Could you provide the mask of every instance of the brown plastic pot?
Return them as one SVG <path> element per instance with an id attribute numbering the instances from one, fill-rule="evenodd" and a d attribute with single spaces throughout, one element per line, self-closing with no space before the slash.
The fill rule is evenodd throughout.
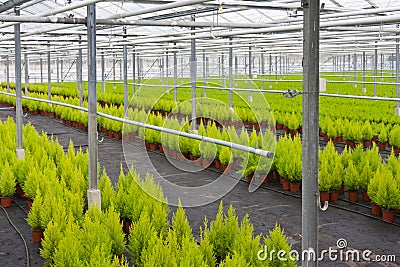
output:
<path id="1" fill-rule="evenodd" d="M 290 190 L 290 182 L 288 180 L 284 180 L 282 183 L 282 186 L 283 190 L 288 191 Z"/>
<path id="2" fill-rule="evenodd" d="M 393 223 L 394 221 L 394 210 L 389 210 L 382 208 L 382 219 L 385 221 Z"/>
<path id="3" fill-rule="evenodd" d="M 4 209 L 5 208 L 11 207 L 12 203 L 12 197 L 2 197 L 1 200 L 1 205 Z"/>
<path id="4" fill-rule="evenodd" d="M 380 216 L 382 213 L 382 211 L 381 207 L 374 203 L 371 203 L 371 211 L 373 215 Z"/>
<path id="5" fill-rule="evenodd" d="M 319 193 L 320 195 L 320 202 L 330 201 L 328 200 L 330 200 L 330 192 L 321 192 Z"/>
<path id="6" fill-rule="evenodd" d="M 334 192 L 330 192 L 329 200 L 332 202 L 338 201 L 339 195 L 339 191 L 332 191 Z"/>
<path id="7" fill-rule="evenodd" d="M 349 201 L 354 202 L 358 202 L 358 195 L 359 195 L 358 191 L 348 191 L 348 193 Z"/>
<path id="8" fill-rule="evenodd" d="M 300 183 L 298 182 L 290 182 L 290 192 L 295 193 L 299 192 L 300 190 Z"/>
<path id="9" fill-rule="evenodd" d="M 43 230 L 32 230 L 32 234 L 33 242 L 36 243 L 42 242 L 41 241 L 43 237 Z"/>
<path id="10" fill-rule="evenodd" d="M 368 193 L 365 191 L 363 191 L 362 194 L 362 200 L 366 202 L 370 202 L 371 200 L 369 197 Z"/>

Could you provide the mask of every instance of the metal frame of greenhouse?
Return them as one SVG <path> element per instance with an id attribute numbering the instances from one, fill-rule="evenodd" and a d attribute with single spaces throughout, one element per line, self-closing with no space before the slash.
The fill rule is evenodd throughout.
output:
<path id="1" fill-rule="evenodd" d="M 48 83 L 48 97 L 51 101 L 51 82 L 76 81 L 78 89 L 82 92 L 82 81 L 88 81 L 89 105 L 88 111 L 89 117 L 89 183 L 88 200 L 100 203 L 100 195 L 97 189 L 97 135 L 96 84 L 101 83 L 104 92 L 106 83 L 124 83 L 125 107 L 128 107 L 128 90 L 135 91 L 141 84 L 142 80 L 149 77 L 174 78 L 174 84 L 163 84 L 167 90 L 174 89 L 176 102 L 177 77 L 189 78 L 194 102 L 197 90 L 206 90 L 195 86 L 197 77 L 207 78 L 211 76 L 225 77 L 223 90 L 236 91 L 234 81 L 240 74 L 262 81 L 262 89 L 274 94 L 283 91 L 267 90 L 272 81 L 279 82 L 278 76 L 303 73 L 303 155 L 303 159 L 302 222 L 302 246 L 304 250 L 311 248 L 318 252 L 318 215 L 320 208 L 318 192 L 318 122 L 319 95 L 396 101 L 396 114 L 400 116 L 399 101 L 399 42 L 400 0 L 324 0 L 279 0 L 275 1 L 247 0 L 139 0 L 135 1 L 65 0 L 0 0 L 0 81 L 16 82 L 17 142 L 17 156 L 23 158 L 22 133 L 22 82 L 25 82 L 25 94 L 29 83 Z M 373 71 L 374 97 L 332 95 L 319 93 L 319 71 L 342 73 L 343 82 L 361 86 L 365 90 L 367 71 Z M 396 87 L 396 98 L 377 97 L 376 90 L 378 84 L 388 84 Z M 267 152 L 242 147 L 241 149 L 265 156 L 272 156 Z M 302 266 L 316 266 L 318 262 L 304 261 Z M 381 81 L 383 77 L 391 77 L 391 83 Z M 361 70 L 363 81 L 357 81 Z M 195 104 L 191 116 L 196 117 Z M 232 95 L 228 104 L 232 107 Z M 249 100 L 253 99 L 249 90 Z"/>

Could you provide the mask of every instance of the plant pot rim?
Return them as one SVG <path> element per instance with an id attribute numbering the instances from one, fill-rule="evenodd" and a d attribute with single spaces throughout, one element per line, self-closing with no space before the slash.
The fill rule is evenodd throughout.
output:
<path id="1" fill-rule="evenodd" d="M 381 207 L 382 209 L 382 211 L 387 212 L 395 212 L 395 209 L 387 209 L 383 207 Z M 376 204 L 375 203 L 375 205 L 376 205 Z"/>

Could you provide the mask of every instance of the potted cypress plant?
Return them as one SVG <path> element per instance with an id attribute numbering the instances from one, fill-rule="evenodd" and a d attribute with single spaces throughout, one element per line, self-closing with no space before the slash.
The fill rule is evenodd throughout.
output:
<path id="1" fill-rule="evenodd" d="M 386 146 L 388 139 L 387 131 L 385 125 L 382 124 L 382 126 L 380 132 L 378 136 L 378 145 L 380 150 L 386 150 Z"/>
<path id="2" fill-rule="evenodd" d="M 291 136 L 293 137 L 297 134 L 297 130 L 300 126 L 300 122 L 296 113 L 293 111 L 290 116 L 288 122 L 288 127 L 290 131 Z"/>
<path id="3" fill-rule="evenodd" d="M 302 164 L 301 160 L 298 156 L 292 155 L 295 156 L 291 161 L 286 162 L 286 166 L 285 170 L 286 170 L 287 177 L 290 183 L 290 191 L 294 193 L 299 192 L 300 190 L 300 182 L 302 178 Z"/>
<path id="4" fill-rule="evenodd" d="M 27 221 L 30 226 L 31 226 L 32 230 L 32 234 L 33 242 L 37 243 L 40 242 L 43 237 L 43 231 L 44 231 L 42 223 L 42 214 L 43 204 L 42 197 L 40 193 L 40 192 L 39 188 L 35 198 L 35 202 L 32 205 L 32 207 L 28 214 Z"/>
<path id="5" fill-rule="evenodd" d="M 221 170 L 226 173 L 229 174 L 231 171 L 231 167 L 230 165 L 232 161 L 232 155 L 231 151 L 228 147 L 224 146 L 222 146 L 220 150 L 219 158 L 221 163 Z"/>
<path id="6" fill-rule="evenodd" d="M 332 187 L 330 174 L 328 170 L 328 162 L 323 160 L 319 170 L 318 177 L 318 185 L 320 197 L 320 202 L 329 201 L 331 187 Z"/>
<path id="7" fill-rule="evenodd" d="M 376 196 L 376 200 L 378 205 L 382 208 L 382 216 L 383 220 L 390 222 L 394 222 L 394 210 L 400 207 L 400 190 L 398 185 L 396 181 L 391 174 L 384 179 L 380 179 Z"/>
<path id="8" fill-rule="evenodd" d="M 348 192 L 349 200 L 353 202 L 358 202 L 358 191 L 360 186 L 359 182 L 359 178 L 357 169 L 354 165 L 352 160 L 350 160 L 348 166 L 345 171 L 345 176 L 344 183 L 345 181 L 345 186 L 348 190 Z"/>
<path id="9" fill-rule="evenodd" d="M 8 163 L 8 161 L 6 161 L 4 165 L 3 170 L 0 177 L 0 191 L 1 203 L 2 207 L 6 208 L 11 206 L 12 204 L 12 195 L 13 195 L 15 191 L 16 183 L 14 175 L 12 170 Z"/>
<path id="10" fill-rule="evenodd" d="M 390 144 L 393 148 L 394 154 L 397 155 L 399 154 L 400 150 L 400 127 L 399 125 L 395 125 L 392 129 L 389 134 L 389 140 Z"/>
<path id="11" fill-rule="evenodd" d="M 364 124 L 362 128 L 362 133 L 363 145 L 366 147 L 370 147 L 371 145 L 371 141 L 373 136 L 373 132 L 372 127 L 368 119 Z"/>
<path id="12" fill-rule="evenodd" d="M 364 161 L 363 159 L 361 166 L 363 166 L 363 168 L 360 174 L 360 188 L 363 190 L 362 195 L 362 200 L 366 202 L 370 202 L 370 198 L 369 198 L 367 190 L 368 190 L 368 184 L 369 184 L 371 179 L 373 176 L 373 172 L 370 165 L 369 160 L 367 157 Z"/>
<path id="13" fill-rule="evenodd" d="M 377 203 L 378 202 L 377 197 L 377 193 L 379 188 L 379 184 L 382 177 L 383 176 L 389 172 L 388 170 L 382 168 L 378 168 L 378 169 L 371 180 L 370 181 L 368 185 L 368 195 L 371 200 L 371 204 L 372 214 L 377 216 L 381 215 L 382 210 L 381 209 Z"/>

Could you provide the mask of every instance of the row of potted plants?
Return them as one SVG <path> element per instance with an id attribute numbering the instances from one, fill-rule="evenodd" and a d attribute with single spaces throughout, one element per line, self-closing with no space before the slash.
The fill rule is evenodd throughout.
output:
<path id="1" fill-rule="evenodd" d="M 290 251 L 290 247 L 282 230 L 277 226 L 266 236 L 259 235 L 254 237 L 253 227 L 246 215 L 240 224 L 232 206 L 225 215 L 221 204 L 215 219 L 208 223 L 206 218 L 200 237 L 200 243 L 196 242 L 183 209 L 180 206 L 172 217 L 171 229 L 168 220 L 168 209 L 160 187 L 153 182 L 152 178 L 148 175 L 143 180 L 132 168 L 126 176 L 122 170 L 115 190 L 104 169 L 99 182 L 102 198 L 102 208 L 94 206 L 85 211 L 83 206 L 87 185 L 87 154 L 80 150 L 76 152 L 71 141 L 66 155 L 57 141 L 49 139 L 46 134 L 38 135 L 32 126 L 28 125 L 24 129 L 24 139 L 27 156 L 24 160 L 16 160 L 12 169 L 27 196 L 32 197 L 33 203 L 27 219 L 33 230 L 44 230 L 40 253 L 47 261 L 47 265 L 78 266 L 84 265 L 101 266 L 130 266 L 123 254 L 127 251 L 133 264 L 140 266 L 149 266 L 194 265 L 209 266 L 248 263 L 254 266 L 270 266 L 271 262 L 277 260 L 278 255 L 274 253 L 272 258 L 265 261 L 258 261 L 257 253 L 265 244 L 270 250 L 274 249 Z M 6 156 L 15 150 L 15 125 L 10 119 L 1 126 L 0 137 L 0 145 Z M 121 219 L 130 222 L 127 246 L 122 229 Z M 285 262 L 285 266 L 294 266 L 294 261 Z"/>
<path id="2" fill-rule="evenodd" d="M 387 143 L 392 145 L 397 155 L 400 149 L 400 141 L 398 137 L 397 129 L 390 130 L 391 125 L 388 120 L 386 124 L 373 122 L 371 123 L 367 120 L 363 121 L 343 119 L 339 118 L 333 119 L 327 116 L 323 116 L 320 121 L 321 127 L 321 134 L 326 140 L 331 139 L 335 142 L 340 141 L 346 141 L 346 144 L 354 148 L 357 143 L 363 143 L 366 148 L 370 146 L 372 140 L 377 142 L 379 137 L 381 148 L 385 148 Z M 235 114 L 225 107 L 223 103 L 213 100 L 206 99 L 197 104 L 198 115 L 206 118 L 210 117 L 219 119 L 223 124 L 228 125 L 230 121 L 236 122 L 243 121 L 244 123 L 257 129 L 262 125 L 274 125 L 271 112 L 262 111 L 256 107 L 249 110 L 249 107 L 242 107 L 238 104 L 235 108 Z M 283 116 L 278 112 L 273 112 L 276 118 L 278 130 L 285 124 L 285 129 L 293 135 L 301 131 L 301 117 L 300 113 L 293 112 L 283 112 Z M 23 102 L 28 109 L 35 112 L 41 110 L 45 111 L 51 107 L 47 104 L 24 100 Z M 172 110 L 175 114 L 183 114 L 183 116 L 190 116 L 191 112 L 191 102 L 183 102 Z M 118 134 L 121 127 L 119 123 L 115 123 L 109 127 L 103 127 L 112 133 L 104 132 L 112 137 L 113 133 L 117 133 L 117 138 L 121 137 Z M 142 99 L 138 98 L 134 98 L 132 102 L 135 106 L 140 107 L 145 102 L 149 104 L 153 100 L 149 98 Z M 69 119 L 65 119 L 66 123 L 69 121 L 84 120 L 75 126 L 84 128 L 87 123 L 87 119 L 79 119 L 79 114 L 71 116 L 77 118 Z M 162 105 L 158 106 L 159 102 L 166 106 L 167 100 L 161 98 L 158 102 L 154 100 L 157 106 L 156 110 L 162 110 Z M 74 103 L 79 103 L 77 98 L 68 99 Z M 112 131 L 113 126 L 118 131 Z M 120 107 L 113 107 L 119 109 L 123 109 Z M 214 112 L 211 115 L 210 110 Z M 87 106 L 87 102 L 83 103 Z M 37 97 L 37 94 L 32 95 Z"/>

